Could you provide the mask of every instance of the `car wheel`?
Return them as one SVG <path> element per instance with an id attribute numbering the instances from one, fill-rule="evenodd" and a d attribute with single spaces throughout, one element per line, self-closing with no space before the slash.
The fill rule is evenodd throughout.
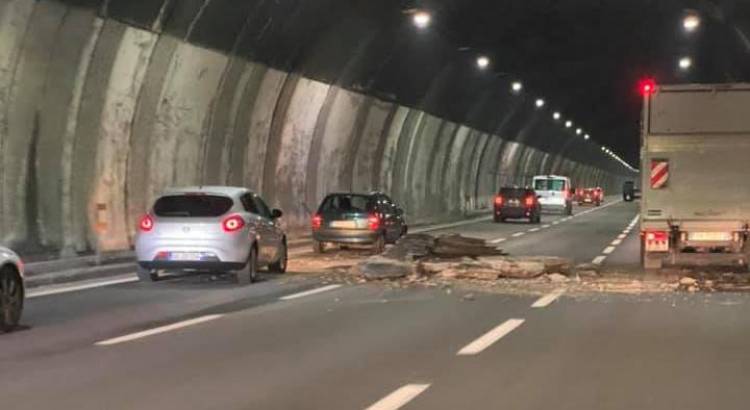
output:
<path id="1" fill-rule="evenodd" d="M 572 205 L 570 206 L 568 206 L 566 210 L 566 215 L 571 216 L 573 213 Z"/>
<path id="2" fill-rule="evenodd" d="M 137 268 L 137 276 L 141 282 L 154 282 L 158 281 L 159 277 L 157 270 L 148 269 L 138 265 Z"/>
<path id="3" fill-rule="evenodd" d="M 384 252 L 385 248 L 385 236 L 381 234 L 373 245 L 373 246 L 372 250 L 375 255 L 380 254 Z"/>
<path id="4" fill-rule="evenodd" d="M 493 218 L 494 223 L 499 223 L 501 222 L 501 218 L 497 215 L 494 215 Z"/>
<path id="5" fill-rule="evenodd" d="M 283 246 L 282 250 L 282 254 L 277 262 L 269 266 L 269 270 L 274 273 L 282 274 L 286 272 L 287 268 L 288 258 L 288 250 L 286 242 L 281 245 Z"/>
<path id="6" fill-rule="evenodd" d="M 313 241 L 313 252 L 317 254 L 321 254 L 325 253 L 325 243 L 320 241 L 314 240 Z"/>
<path id="7" fill-rule="evenodd" d="M 22 313 L 24 300 L 24 293 L 21 279 L 17 271 L 12 266 L 5 266 L 0 272 L 0 331 L 5 332 L 13 330 L 17 325 L 20 319 Z"/>
<path id="8" fill-rule="evenodd" d="M 541 222 L 541 217 L 540 215 L 536 215 L 534 221 L 535 224 L 540 224 Z"/>
<path id="9" fill-rule="evenodd" d="M 247 263 L 243 269 L 235 273 L 236 278 L 239 285 L 248 285 L 251 283 L 256 282 L 258 278 L 257 259 L 257 249 L 253 247 L 250 252 Z"/>

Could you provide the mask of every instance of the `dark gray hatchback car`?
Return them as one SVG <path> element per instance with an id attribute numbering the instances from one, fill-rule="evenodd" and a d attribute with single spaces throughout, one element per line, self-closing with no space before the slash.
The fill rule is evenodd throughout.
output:
<path id="1" fill-rule="evenodd" d="M 408 227 L 404 217 L 404 211 L 393 202 L 387 195 L 380 193 L 361 194 L 357 193 L 335 193 L 327 196 L 322 202 L 317 212 L 312 218 L 312 234 L 314 242 L 313 246 L 315 253 L 324 253 L 327 244 L 332 244 L 344 246 L 351 245 L 367 245 L 372 246 L 374 252 L 379 253 L 383 251 L 386 243 L 393 243 L 408 232 Z"/>

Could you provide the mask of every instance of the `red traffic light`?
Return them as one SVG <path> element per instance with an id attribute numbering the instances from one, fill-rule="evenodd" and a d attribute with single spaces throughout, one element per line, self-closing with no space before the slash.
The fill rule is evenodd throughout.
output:
<path id="1" fill-rule="evenodd" d="M 656 83 L 654 79 L 649 78 L 647 79 L 641 80 L 639 87 L 640 91 L 643 96 L 649 96 L 653 94 L 656 90 Z"/>

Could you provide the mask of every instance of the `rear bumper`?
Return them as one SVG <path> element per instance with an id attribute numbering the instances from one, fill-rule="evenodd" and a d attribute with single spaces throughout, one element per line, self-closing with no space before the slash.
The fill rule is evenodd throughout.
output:
<path id="1" fill-rule="evenodd" d="M 552 203 L 544 204 L 542 202 L 541 207 L 542 212 L 565 212 L 572 205 L 564 204 Z"/>
<path id="2" fill-rule="evenodd" d="M 167 253 L 191 253 L 196 252 L 210 255 L 215 262 L 243 264 L 247 261 L 252 244 L 251 238 L 246 235 L 236 235 L 232 237 L 220 239 L 209 238 L 211 239 L 192 238 L 186 239 L 164 238 L 158 238 L 142 235 L 137 238 L 135 248 L 137 260 L 144 262 L 154 262 L 165 263 L 170 261 L 160 261 L 160 255 Z M 202 261 L 194 263 L 205 263 L 209 261 Z"/>
<path id="3" fill-rule="evenodd" d="M 313 239 L 320 242 L 338 243 L 345 244 L 374 244 L 381 235 L 381 231 L 360 230 L 323 229 L 319 230 L 313 231 Z"/>
<path id="4" fill-rule="evenodd" d="M 211 261 L 139 261 L 138 264 L 145 269 L 181 270 L 195 270 L 218 271 L 231 271 L 243 269 L 246 265 L 246 263 Z"/>
<path id="5" fill-rule="evenodd" d="M 534 209 L 530 208 L 504 207 L 495 209 L 495 214 L 497 217 L 512 218 L 527 218 L 534 215 Z"/>

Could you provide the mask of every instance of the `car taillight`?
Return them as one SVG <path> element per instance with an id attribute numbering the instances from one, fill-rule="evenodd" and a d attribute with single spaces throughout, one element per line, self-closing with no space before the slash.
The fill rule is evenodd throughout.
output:
<path id="1" fill-rule="evenodd" d="M 313 230 L 317 230 L 321 228 L 322 227 L 323 219 L 321 216 L 316 214 L 312 217 L 311 222 L 311 226 Z"/>
<path id="2" fill-rule="evenodd" d="M 504 200 L 502 196 L 499 195 L 495 197 L 494 204 L 497 206 L 502 206 Z"/>
<path id="3" fill-rule="evenodd" d="M 152 217 L 150 215 L 146 214 L 140 219 L 139 224 L 139 229 L 144 232 L 148 232 L 152 230 L 154 226 L 154 222 Z"/>
<path id="4" fill-rule="evenodd" d="M 368 217 L 368 223 L 369 229 L 374 231 L 379 229 L 380 227 L 381 220 L 378 216 L 373 214 Z"/>
<path id="5" fill-rule="evenodd" d="M 529 196 L 525 198 L 525 206 L 530 207 L 534 206 L 535 202 L 535 198 L 533 196 Z"/>
<path id="6" fill-rule="evenodd" d="M 222 221 L 222 227 L 225 232 L 229 233 L 239 231 L 245 227 L 245 221 L 241 216 L 237 215 L 233 215 L 226 218 Z"/>

